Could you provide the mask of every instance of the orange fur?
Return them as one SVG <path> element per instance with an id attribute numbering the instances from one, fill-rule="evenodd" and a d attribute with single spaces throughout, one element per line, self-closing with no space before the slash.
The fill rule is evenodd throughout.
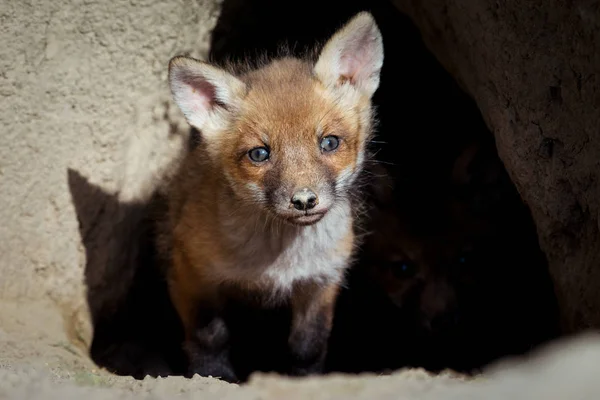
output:
<path id="1" fill-rule="evenodd" d="M 174 97 L 191 125 L 201 131 L 202 141 L 185 159 L 173 181 L 168 196 L 168 215 L 159 241 L 169 263 L 168 276 L 171 296 L 185 328 L 187 341 L 192 341 L 196 334 L 199 309 L 209 307 L 218 311 L 226 302 L 230 289 L 261 294 L 266 306 L 276 304 L 291 304 L 293 311 L 292 336 L 298 341 L 298 334 L 315 335 L 301 330 L 321 313 L 325 313 L 325 324 L 311 330 L 330 330 L 334 297 L 354 249 L 353 206 L 350 200 L 365 158 L 366 145 L 372 133 L 372 113 L 370 99 L 379 82 L 379 73 L 383 56 L 380 35 L 371 16 L 363 13 L 358 16 L 328 42 L 316 63 L 287 56 L 268 62 L 256 69 L 235 74 L 200 61 L 176 56 L 170 63 L 170 81 Z M 315 198 L 310 207 L 299 208 L 293 201 L 298 193 L 313 193 Z M 269 153 L 266 159 L 258 161 L 250 156 L 257 147 Z M 339 145 L 331 150 L 324 150 L 323 140 L 333 137 Z M 344 74 L 357 75 L 345 83 L 337 79 Z M 310 300 L 305 306 L 299 307 L 298 298 Z"/>

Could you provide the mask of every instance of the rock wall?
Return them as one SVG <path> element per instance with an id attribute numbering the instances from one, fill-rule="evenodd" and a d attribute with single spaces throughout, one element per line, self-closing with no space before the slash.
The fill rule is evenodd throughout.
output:
<path id="1" fill-rule="evenodd" d="M 395 5 L 410 16 L 419 27 L 426 43 L 435 55 L 475 99 L 487 123 L 495 135 L 499 154 L 523 198 L 529 206 L 538 229 L 541 245 L 547 255 L 560 304 L 565 330 L 570 331 L 600 326 L 600 315 L 597 311 L 600 306 L 600 246 L 599 224 L 600 174 L 600 36 L 600 5 L 593 1 L 562 2 L 558 0 L 504 1 L 481 0 L 466 2 L 455 0 L 394 0 Z M 516 278 L 519 271 L 510 271 Z"/>
<path id="2" fill-rule="evenodd" d="M 166 2 L 155 0 L 128 1 L 61 0 L 49 2 L 34 0 L 25 2 L 5 1 L 0 4 L 0 124 L 0 193 L 2 197 L 0 212 L 0 299 L 22 301 L 51 297 L 61 305 L 66 316 L 85 315 L 83 272 L 86 260 L 84 246 L 86 231 L 79 232 L 78 219 L 88 221 L 93 228 L 95 219 L 105 208 L 104 199 L 92 196 L 82 199 L 83 208 L 76 213 L 72 198 L 76 189 L 69 185 L 68 168 L 73 170 L 104 191 L 127 201 L 145 196 L 148 185 L 168 163 L 184 142 L 187 128 L 169 106 L 170 98 L 166 82 L 167 64 L 170 57 L 178 53 L 207 56 L 210 34 L 219 10 L 219 2 L 212 0 L 179 0 Z M 88 328 L 83 339 L 89 341 Z"/>

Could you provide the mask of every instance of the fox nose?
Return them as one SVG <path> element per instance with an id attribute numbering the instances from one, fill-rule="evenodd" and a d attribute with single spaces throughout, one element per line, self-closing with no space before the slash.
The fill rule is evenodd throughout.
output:
<path id="1" fill-rule="evenodd" d="M 310 189 L 305 187 L 295 192 L 291 199 L 292 206 L 298 210 L 305 211 L 314 208 L 318 203 L 318 199 L 316 194 Z"/>

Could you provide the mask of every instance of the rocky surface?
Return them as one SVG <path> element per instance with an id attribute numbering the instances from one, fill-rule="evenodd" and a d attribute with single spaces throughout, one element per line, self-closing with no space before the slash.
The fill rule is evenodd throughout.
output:
<path id="1" fill-rule="evenodd" d="M 211 30 L 218 15 L 218 1 L 116 1 L 61 0 L 53 2 L 1 2 L 0 7 L 0 37 L 3 43 L 0 49 L 0 191 L 2 198 L 0 237 L 0 299 L 37 300 L 49 297 L 63 305 L 66 314 L 86 314 L 82 275 L 85 261 L 78 220 L 93 220 L 106 204 L 94 197 L 85 198 L 85 209 L 76 215 L 72 198 L 77 189 L 69 187 L 68 169 L 72 169 L 106 192 L 115 193 L 125 202 L 144 196 L 145 191 L 179 150 L 187 133 L 169 106 L 170 96 L 166 82 L 168 60 L 174 53 L 189 53 L 200 57 L 207 55 Z"/>
<path id="2" fill-rule="evenodd" d="M 542 1 L 511 0 L 502 2 L 487 0 L 465 2 L 458 0 L 393 0 L 398 8 L 407 13 L 420 28 L 425 42 L 435 55 L 475 99 L 487 123 L 495 134 L 499 154 L 517 188 L 530 208 L 538 229 L 541 245 L 548 258 L 561 308 L 565 329 L 570 332 L 590 327 L 600 328 L 600 293 L 597 289 L 600 279 L 599 215 L 600 209 L 600 133 L 600 51 L 600 9 L 597 2 L 589 1 L 562 2 L 558 0 Z"/>

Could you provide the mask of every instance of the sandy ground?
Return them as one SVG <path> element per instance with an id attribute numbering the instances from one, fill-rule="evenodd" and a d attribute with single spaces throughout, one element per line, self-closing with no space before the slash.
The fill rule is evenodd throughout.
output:
<path id="1" fill-rule="evenodd" d="M 596 378 L 600 367 L 600 337 L 588 335 L 550 346 L 542 352 L 536 354 L 529 360 L 507 360 L 494 366 L 482 376 L 472 379 L 449 373 L 433 376 L 421 370 L 405 370 L 389 376 L 376 376 L 372 375 L 315 377 L 301 380 L 262 374 L 253 376 L 247 385 L 240 386 L 227 384 L 215 379 L 196 377 L 192 379 L 177 377 L 139 380 L 114 376 L 96 367 L 85 355 L 85 349 L 72 344 L 66 333 L 60 311 L 53 304 L 42 302 L 1 302 L 0 310 L 0 399 L 50 399 L 85 398 L 89 400 L 112 399 L 161 399 L 174 398 L 216 400 L 259 399 L 264 400 L 285 398 L 290 400 L 311 398 L 319 400 L 346 399 L 507 399 L 515 400 L 526 399 L 582 399 L 597 398 L 600 393 L 600 381 Z"/>

